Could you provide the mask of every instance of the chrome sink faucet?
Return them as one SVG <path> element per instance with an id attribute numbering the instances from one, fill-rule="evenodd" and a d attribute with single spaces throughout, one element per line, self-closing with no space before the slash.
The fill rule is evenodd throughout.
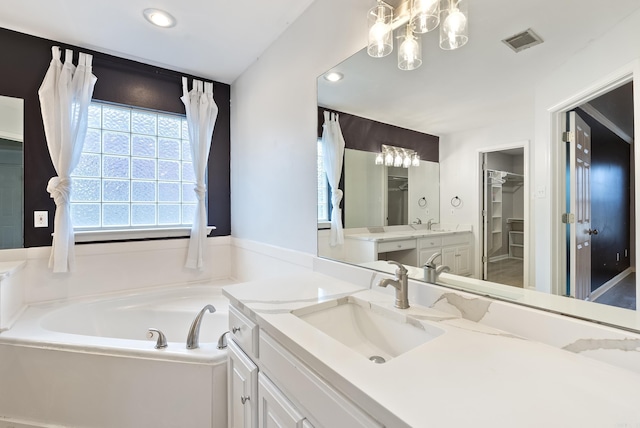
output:
<path id="1" fill-rule="evenodd" d="M 391 285 L 396 288 L 395 295 L 395 307 L 401 309 L 405 309 L 409 308 L 408 297 L 408 270 L 400 263 L 393 261 L 388 261 L 389 264 L 395 264 L 398 268 L 395 272 L 395 279 L 386 278 L 379 281 L 378 286 L 382 287 L 386 287 L 387 285 Z"/>
<path id="2" fill-rule="evenodd" d="M 432 218 L 427 221 L 427 230 L 432 230 L 433 222 L 434 219 Z"/>
<path id="3" fill-rule="evenodd" d="M 208 303 L 196 316 L 193 321 L 191 325 L 188 333 L 186 345 L 187 349 L 195 349 L 199 347 L 199 332 L 203 317 L 207 310 L 213 314 L 216 310 L 214 306 Z"/>
<path id="4" fill-rule="evenodd" d="M 430 257 L 427 261 L 423 267 L 424 271 L 424 277 L 425 281 L 432 284 L 436 284 L 439 275 L 443 272 L 449 272 L 450 270 L 449 266 L 444 265 L 436 266 L 435 261 L 436 257 L 441 257 L 441 253 L 437 252 Z"/>

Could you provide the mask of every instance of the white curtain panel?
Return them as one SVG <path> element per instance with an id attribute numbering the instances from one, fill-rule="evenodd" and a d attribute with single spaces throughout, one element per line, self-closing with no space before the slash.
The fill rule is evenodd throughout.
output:
<path id="1" fill-rule="evenodd" d="M 185 106 L 187 119 L 192 159 L 196 180 L 195 191 L 197 198 L 197 207 L 193 223 L 185 267 L 193 269 L 203 269 L 203 245 L 206 239 L 207 217 L 205 200 L 206 192 L 205 176 L 207 163 L 209 155 L 212 137 L 218 113 L 218 107 L 213 98 L 213 83 L 194 80 L 192 90 L 188 91 L 187 77 L 183 77 L 183 95 L 181 99 Z"/>
<path id="2" fill-rule="evenodd" d="M 334 247 L 344 243 L 344 238 L 342 220 L 342 211 L 340 206 L 343 196 L 343 192 L 339 188 L 339 184 L 341 176 L 344 156 L 345 143 L 339 123 L 338 114 L 325 111 L 322 138 L 322 144 L 323 162 L 329 184 L 331 188 L 332 200 L 330 246 Z"/>
<path id="3" fill-rule="evenodd" d="M 92 74 L 92 55 L 80 53 L 77 68 L 73 64 L 73 50 L 65 50 L 65 63 L 61 63 L 61 51 L 55 45 L 52 49 L 52 60 L 38 93 L 40 99 L 42 116 L 47 143 L 51 159 L 57 175 L 49 180 L 47 188 L 56 205 L 54 220 L 54 233 L 49 267 L 55 272 L 66 272 L 74 270 L 74 234 L 70 211 L 71 174 L 79 162 L 87 130 L 88 110 L 97 78 Z"/>

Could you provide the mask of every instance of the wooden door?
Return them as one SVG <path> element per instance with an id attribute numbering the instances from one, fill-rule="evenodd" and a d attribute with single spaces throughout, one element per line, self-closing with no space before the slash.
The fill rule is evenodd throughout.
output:
<path id="1" fill-rule="evenodd" d="M 569 120 L 570 138 L 568 138 L 569 188 L 569 212 L 574 215 L 574 222 L 570 222 L 570 240 L 569 244 L 570 258 L 570 295 L 581 300 L 587 299 L 591 291 L 591 234 L 597 234 L 597 230 L 591 230 L 591 190 L 590 185 L 591 163 L 591 129 L 575 112 L 569 112 Z"/>

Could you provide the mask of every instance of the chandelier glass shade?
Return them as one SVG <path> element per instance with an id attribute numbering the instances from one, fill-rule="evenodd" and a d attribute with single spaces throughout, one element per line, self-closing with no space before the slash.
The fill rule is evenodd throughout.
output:
<path id="1" fill-rule="evenodd" d="M 368 44 L 367 51 L 369 56 L 379 58 L 389 55 L 393 50 L 393 31 L 398 28 L 398 68 L 402 70 L 414 70 L 422 65 L 422 44 L 421 35 L 434 30 L 439 27 L 439 46 L 444 50 L 453 50 L 464 46 L 468 41 L 468 0 L 406 0 L 397 8 L 398 16 L 394 15 L 394 9 L 382 0 L 377 0 L 376 4 L 368 13 Z"/>

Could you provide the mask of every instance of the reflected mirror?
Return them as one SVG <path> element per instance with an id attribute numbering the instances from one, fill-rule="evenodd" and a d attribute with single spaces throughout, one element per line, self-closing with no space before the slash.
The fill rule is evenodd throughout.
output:
<path id="1" fill-rule="evenodd" d="M 423 265 L 431 260 L 449 267 L 452 273 L 439 276 L 438 283 L 508 300 L 638 330 L 637 319 L 624 313 L 636 308 L 635 253 L 636 232 L 633 196 L 636 187 L 633 163 L 633 72 L 613 82 L 611 76 L 635 60 L 640 43 L 640 3 L 634 0 L 591 2 L 588 8 L 582 1 L 529 0 L 515 3 L 505 0 L 489 0 L 469 4 L 469 42 L 461 48 L 447 52 L 439 48 L 437 31 L 422 35 L 422 65 L 414 71 L 399 70 L 396 51 L 383 58 L 371 58 L 364 49 L 328 71 L 341 73 L 343 79 L 332 83 L 322 75 L 318 79 L 318 107 L 422 134 L 435 138 L 437 174 L 424 181 L 439 187 L 435 204 L 428 198 L 429 215 L 411 215 L 411 203 L 422 203 L 421 195 L 411 195 L 411 167 L 399 173 L 391 167 L 375 164 L 381 143 L 352 162 L 347 136 L 344 166 L 344 209 L 345 243 L 329 246 L 328 231 L 318 228 L 318 255 L 392 273 L 384 260 L 396 260 L 413 267 L 413 278 L 423 279 Z M 548 134 L 553 125 L 563 132 L 570 131 L 570 110 L 592 125 L 593 135 L 608 133 L 592 150 L 601 157 L 593 163 L 593 223 L 562 223 L 560 211 L 572 212 L 569 201 L 579 190 L 571 179 L 566 145 Z M 592 276 L 576 280 L 571 261 L 578 245 L 563 238 L 583 229 L 590 232 Z M 389 215 L 390 188 L 399 196 L 407 185 L 408 214 Z M 627 282 L 624 298 L 633 304 L 600 301 L 607 292 Z M 541 42 L 519 50 L 504 41 L 518 36 L 525 40 L 530 29 Z M 627 201 L 614 204 L 595 198 L 598 185 L 605 195 L 618 194 Z M 504 269 L 496 271 L 498 263 L 520 269 L 516 279 L 505 279 Z M 581 300 L 573 313 L 563 305 L 567 295 Z M 626 215 L 614 217 L 601 208 L 607 204 Z M 400 11 L 402 0 L 388 2 Z M 402 141 L 381 141 L 402 148 Z M 580 25 L 566 25 L 569 18 Z M 616 155 L 610 153 L 616 139 Z M 554 212 L 545 217 L 540 210 Z"/>
<path id="2" fill-rule="evenodd" d="M 0 249 L 23 248 L 23 114 L 23 99 L 0 96 Z"/>

